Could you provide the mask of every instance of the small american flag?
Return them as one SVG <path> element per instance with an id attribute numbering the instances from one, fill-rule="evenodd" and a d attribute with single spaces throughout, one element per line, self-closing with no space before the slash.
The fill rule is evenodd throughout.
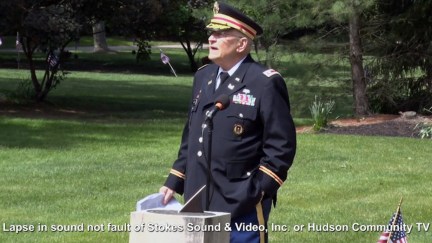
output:
<path id="1" fill-rule="evenodd" d="M 378 239 L 377 243 L 408 243 L 404 227 L 404 225 L 400 208 L 398 208 L 397 212 L 393 215 L 389 222 L 388 226 L 388 230 L 384 231 L 381 235 L 379 241 Z M 396 220 L 395 222 L 395 218 L 396 216 Z"/>
<path id="2" fill-rule="evenodd" d="M 161 55 L 160 55 L 162 63 L 165 64 L 169 63 L 170 60 L 168 56 L 166 55 L 161 51 Z"/>
<path id="3" fill-rule="evenodd" d="M 48 64 L 49 62 L 50 67 L 54 67 L 58 62 L 58 57 L 56 55 L 50 54 L 49 55 L 47 59 Z"/>
<path id="4" fill-rule="evenodd" d="M 16 49 L 18 50 L 22 49 L 22 45 L 20 41 L 20 37 L 18 32 L 16 38 Z"/>
<path id="5" fill-rule="evenodd" d="M 171 70 L 171 71 L 177 78 L 177 75 L 173 67 L 171 66 L 169 57 L 163 53 L 161 49 L 160 50 L 161 55 L 160 53 L 160 55 L 162 63 L 164 64 L 168 64 L 170 66 Z"/>

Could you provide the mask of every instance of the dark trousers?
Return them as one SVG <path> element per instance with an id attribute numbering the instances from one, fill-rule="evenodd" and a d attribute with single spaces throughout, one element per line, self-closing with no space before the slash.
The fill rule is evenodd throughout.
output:
<path id="1" fill-rule="evenodd" d="M 256 204 L 256 209 L 245 215 L 236 218 L 231 220 L 231 226 L 230 243 L 268 243 L 268 234 L 267 223 L 271 209 L 272 199 L 268 198 L 261 201 L 257 206 Z"/>

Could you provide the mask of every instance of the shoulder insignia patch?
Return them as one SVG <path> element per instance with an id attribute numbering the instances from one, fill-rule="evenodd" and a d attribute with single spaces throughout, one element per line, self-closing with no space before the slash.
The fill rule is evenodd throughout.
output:
<path id="1" fill-rule="evenodd" d="M 204 68 L 210 64 L 206 64 L 202 66 L 197 69 L 200 70 Z"/>
<path id="2" fill-rule="evenodd" d="M 276 74 L 280 75 L 281 74 L 273 69 L 269 69 L 263 72 L 263 73 L 265 76 L 270 77 Z"/>

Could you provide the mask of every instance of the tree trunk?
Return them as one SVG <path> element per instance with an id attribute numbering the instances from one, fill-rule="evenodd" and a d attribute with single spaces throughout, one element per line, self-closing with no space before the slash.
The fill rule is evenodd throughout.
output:
<path id="1" fill-rule="evenodd" d="M 355 116 L 361 116 L 368 115 L 369 113 L 367 96 L 366 95 L 366 79 L 364 75 L 363 59 L 362 54 L 362 47 L 360 33 L 360 16 L 353 6 L 353 14 L 349 22 L 349 28 L 350 50 L 350 57 L 352 80 L 353 86 L 354 106 Z"/>
<path id="2" fill-rule="evenodd" d="M 29 65 L 30 77 L 34 90 L 36 94 L 42 90 L 42 88 L 37 78 L 35 65 L 33 61 L 33 56 L 34 50 L 30 44 L 30 40 L 31 39 L 27 38 L 25 43 L 21 38 L 19 41 L 21 44 L 21 48 Z"/>
<path id="3" fill-rule="evenodd" d="M 104 21 L 98 21 L 100 22 L 96 22 L 92 27 L 93 31 L 94 45 L 94 52 L 106 52 L 110 51 L 106 40 L 105 25 Z"/>
<path id="4" fill-rule="evenodd" d="M 198 69 L 198 65 L 196 61 L 195 60 L 195 53 L 191 46 L 191 43 L 186 37 L 184 41 L 180 38 L 180 42 L 183 48 L 187 54 L 189 60 L 190 66 L 192 72 L 196 72 Z"/>

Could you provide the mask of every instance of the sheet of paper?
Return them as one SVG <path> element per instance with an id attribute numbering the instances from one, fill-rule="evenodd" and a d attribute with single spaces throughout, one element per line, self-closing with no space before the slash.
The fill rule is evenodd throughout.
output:
<path id="1" fill-rule="evenodd" d="M 149 209 L 154 209 L 158 208 L 160 209 L 179 210 L 183 207 L 182 206 L 174 197 L 165 205 L 164 206 L 162 202 L 163 200 L 164 194 L 160 193 L 156 193 L 149 195 L 142 199 L 137 202 L 136 207 L 136 211 L 141 211 Z"/>

